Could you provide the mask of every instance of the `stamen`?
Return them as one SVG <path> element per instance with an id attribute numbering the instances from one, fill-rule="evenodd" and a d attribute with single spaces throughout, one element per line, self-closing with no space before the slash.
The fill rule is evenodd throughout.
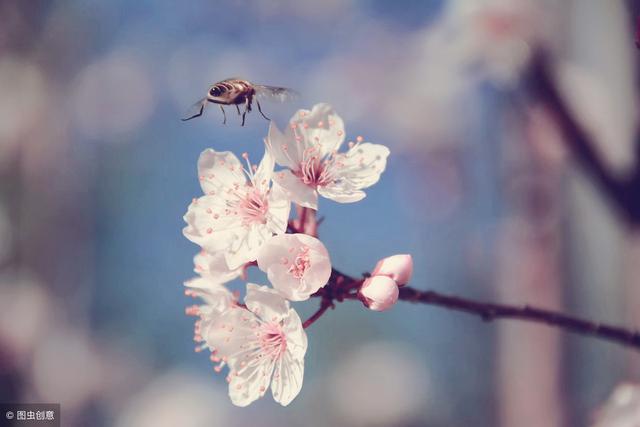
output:
<path id="1" fill-rule="evenodd" d="M 249 158 L 249 156 L 247 152 L 243 152 L 242 154 L 242 158 L 246 161 L 247 165 L 247 168 L 243 170 L 249 179 L 252 184 L 256 184 L 254 182 L 254 173 L 257 169 L 257 166 L 251 164 Z"/>
<path id="2" fill-rule="evenodd" d="M 281 327 L 278 323 L 272 322 L 274 323 L 267 323 L 262 325 L 260 329 L 260 348 L 261 352 L 257 355 L 258 360 L 266 357 L 273 360 L 277 360 L 283 356 L 287 348 L 286 337 Z"/>
<path id="3" fill-rule="evenodd" d="M 288 271 L 294 278 L 299 279 L 303 278 L 306 271 L 310 268 L 311 264 L 310 258 L 309 254 L 310 248 L 306 246 L 302 246 L 294 261 L 290 267 L 289 267 Z"/>

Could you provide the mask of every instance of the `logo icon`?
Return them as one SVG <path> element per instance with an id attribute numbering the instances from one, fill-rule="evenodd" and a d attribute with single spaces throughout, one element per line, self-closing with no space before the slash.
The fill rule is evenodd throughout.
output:
<path id="1" fill-rule="evenodd" d="M 11 420 L 14 418 L 14 413 L 11 411 L 7 411 L 5 415 L 6 415 L 6 419 Z"/>

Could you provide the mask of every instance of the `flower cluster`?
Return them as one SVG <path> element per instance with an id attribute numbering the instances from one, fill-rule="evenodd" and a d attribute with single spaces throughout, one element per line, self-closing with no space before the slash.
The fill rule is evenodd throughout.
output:
<path id="1" fill-rule="evenodd" d="M 406 285 L 410 280 L 413 270 L 413 261 L 411 255 L 405 254 L 399 254 L 380 260 L 377 264 L 371 276 L 364 281 L 359 291 L 359 295 L 364 304 L 373 311 L 384 311 L 392 307 L 397 301 L 399 294 L 399 287 Z"/>
<path id="2" fill-rule="evenodd" d="M 296 397 L 302 387 L 307 339 L 304 329 L 316 319 L 303 323 L 289 301 L 305 301 L 312 296 L 322 297 L 322 314 L 332 300 L 328 295 L 334 276 L 328 251 L 317 237 L 315 216 L 319 196 L 341 203 L 357 202 L 365 197 L 364 190 L 377 182 L 385 168 L 389 151 L 385 146 L 366 142 L 360 137 L 348 143 L 346 151 L 340 151 L 345 139 L 344 123 L 328 104 L 317 104 L 311 111 L 301 110 L 294 115 L 283 132 L 271 123 L 265 143 L 265 154 L 258 165 L 252 164 L 245 152 L 242 163 L 233 153 L 204 150 L 198 162 L 198 175 L 204 195 L 192 201 L 185 216 L 184 235 L 203 249 L 194 259 L 197 277 L 185 283 L 187 295 L 200 298 L 202 303 L 188 308 L 187 313 L 198 317 L 195 327 L 196 350 L 210 350 L 216 373 L 228 368 L 229 395 L 235 405 L 246 406 L 264 395 L 270 387 L 274 400 L 285 406 Z M 380 262 L 370 279 L 350 284 L 356 293 L 343 286 L 340 292 L 362 300 L 372 310 L 388 309 L 397 298 L 397 286 L 407 282 L 410 275 L 410 256 L 400 255 Z M 271 287 L 248 283 L 243 304 L 239 300 L 239 293 L 228 290 L 227 282 L 242 277 L 249 266 L 256 266 L 266 274 Z M 395 298 L 384 293 L 391 293 L 379 280 L 385 280 L 395 288 Z M 291 203 L 297 205 L 298 218 L 289 220 Z"/>

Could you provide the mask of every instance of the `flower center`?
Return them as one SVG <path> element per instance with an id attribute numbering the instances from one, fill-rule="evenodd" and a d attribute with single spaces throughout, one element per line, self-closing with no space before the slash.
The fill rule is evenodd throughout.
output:
<path id="1" fill-rule="evenodd" d="M 288 271 L 293 277 L 297 279 L 301 279 L 304 275 L 306 271 L 310 268 L 311 264 L 309 252 L 310 250 L 308 246 L 303 246 L 298 253 L 296 257 L 290 267 L 289 267 Z"/>
<path id="2" fill-rule="evenodd" d="M 331 171 L 332 161 L 331 157 L 325 158 L 321 157 L 318 151 L 315 147 L 311 147 L 304 151 L 302 162 L 301 160 L 298 170 L 294 172 L 303 182 L 305 184 L 311 186 L 324 186 L 334 181 Z"/>
<path id="3" fill-rule="evenodd" d="M 254 187 L 252 190 L 248 191 L 245 197 L 239 201 L 238 208 L 239 206 L 239 213 L 242 219 L 243 225 L 248 225 L 256 223 L 265 224 L 267 223 L 268 204 L 267 196 Z"/>
<path id="4" fill-rule="evenodd" d="M 284 355 L 287 347 L 286 337 L 281 327 L 278 323 L 266 323 L 261 326 L 260 335 L 260 343 L 262 352 L 266 357 L 270 357 L 274 359 L 278 359 Z"/>

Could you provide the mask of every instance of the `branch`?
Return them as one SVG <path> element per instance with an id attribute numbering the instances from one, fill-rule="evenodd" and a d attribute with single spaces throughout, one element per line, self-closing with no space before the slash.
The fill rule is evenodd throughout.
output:
<path id="1" fill-rule="evenodd" d="M 615 207 L 632 226 L 640 226 L 640 199 L 638 195 L 640 191 L 640 164 L 637 163 L 629 175 L 625 177 L 618 177 L 609 170 L 595 149 L 595 144 L 589 134 L 578 121 L 564 100 L 551 73 L 548 56 L 540 50 L 532 60 L 529 70 L 525 78 L 525 82 L 532 93 L 538 100 L 544 104 L 553 115 L 563 135 L 565 143 L 581 165 L 596 182 Z"/>
<path id="2" fill-rule="evenodd" d="M 305 329 L 309 327 L 311 325 L 319 318 L 320 318 L 329 307 L 333 307 L 333 305 L 330 300 L 323 299 L 319 309 L 303 323 L 303 328 Z"/>
<path id="3" fill-rule="evenodd" d="M 545 324 L 572 332 L 608 340 L 623 345 L 640 349 L 640 333 L 619 327 L 596 323 L 561 313 L 529 306 L 512 306 L 492 303 L 488 303 L 452 296 L 445 295 L 432 291 L 422 291 L 409 287 L 401 287 L 399 299 L 411 302 L 439 306 L 452 310 L 465 312 L 469 314 L 478 316 L 485 321 L 491 321 L 501 319 L 514 319 Z"/>
<path id="4" fill-rule="evenodd" d="M 475 300 L 441 294 L 434 291 L 422 291 L 408 286 L 400 287 L 399 300 L 436 306 L 459 312 L 475 315 L 487 322 L 502 319 L 513 319 L 544 324 L 571 332 L 603 339 L 640 350 L 640 332 L 630 330 L 615 326 L 598 323 L 575 317 L 559 312 L 528 306 L 515 306 L 477 301 Z M 354 288 L 362 284 L 362 280 L 356 279 L 334 270 L 327 285 L 311 296 L 322 298 L 321 306 L 317 312 L 304 322 L 303 327 L 307 328 L 326 312 L 328 308 L 333 306 L 333 301 L 360 300 Z"/>

